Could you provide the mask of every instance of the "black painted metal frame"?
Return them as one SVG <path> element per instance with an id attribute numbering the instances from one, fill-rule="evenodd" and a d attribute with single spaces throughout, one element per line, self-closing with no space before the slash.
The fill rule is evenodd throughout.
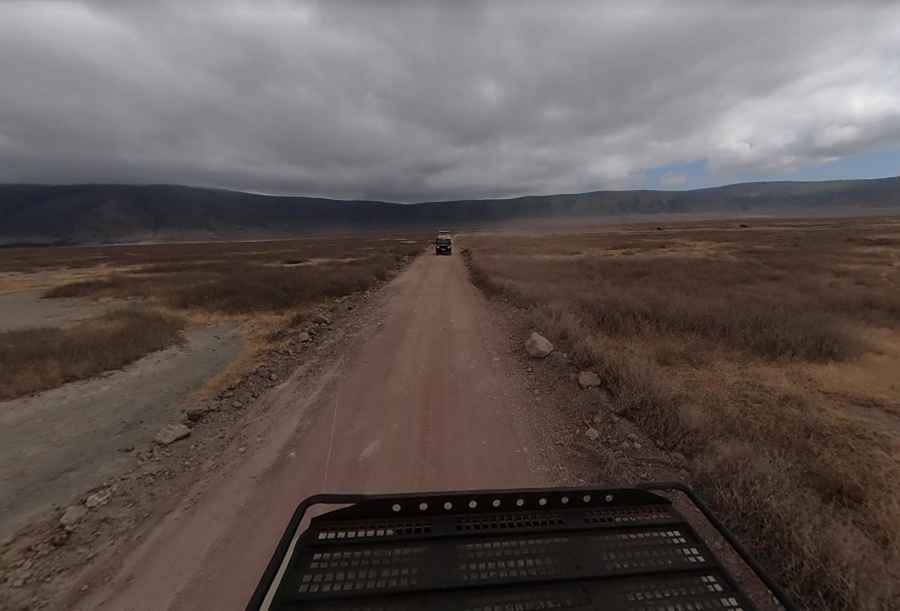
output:
<path id="1" fill-rule="evenodd" d="M 449 595 L 463 588 L 530 587 L 548 587 L 560 582 L 598 578 L 661 580 L 691 572 L 691 566 L 679 566 L 677 570 L 660 568 L 633 573 L 604 569 L 604 574 L 590 574 L 590 541 L 598 538 L 598 533 L 653 535 L 653 529 L 676 527 L 688 534 L 708 569 L 715 569 L 740 600 L 740 609 L 753 608 L 724 567 L 720 565 L 688 522 L 675 510 L 670 499 L 653 492 L 674 491 L 684 493 L 788 611 L 796 609 L 782 590 L 691 489 L 677 482 L 648 484 L 628 489 L 566 488 L 467 491 L 380 495 L 324 494 L 306 498 L 296 509 L 246 609 L 252 611 L 262 609 L 268 595 L 277 590 L 275 610 L 286 598 L 287 584 L 292 584 L 294 595 L 302 573 L 313 556 L 328 556 L 329 550 L 386 549 L 379 539 L 386 531 L 392 544 L 415 542 L 427 547 L 438 560 L 453 553 L 442 548 L 478 545 L 478 541 L 494 541 L 493 545 L 535 534 L 563 536 L 567 542 L 580 544 L 589 562 L 560 562 L 567 574 L 545 578 L 495 579 L 476 584 L 462 583 L 449 567 L 446 578 L 440 573 L 451 564 L 433 566 L 428 580 L 418 586 L 427 593 L 445 592 Z M 645 511 L 660 511 L 653 523 L 639 521 L 632 524 L 585 525 L 584 515 L 607 515 L 636 510 Z M 307 511 L 315 505 L 344 506 L 313 518 L 304 533 L 297 533 Z M 327 599 L 329 594 L 320 592 L 304 594 L 313 601 Z M 376 596 L 393 593 L 389 591 L 355 593 Z M 301 602 L 293 601 L 291 608 L 302 608 Z M 384 524 L 405 525 L 385 529 Z"/>

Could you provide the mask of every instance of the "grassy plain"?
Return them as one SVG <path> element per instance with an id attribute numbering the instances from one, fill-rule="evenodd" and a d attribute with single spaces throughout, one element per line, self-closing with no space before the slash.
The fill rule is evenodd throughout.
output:
<path id="1" fill-rule="evenodd" d="M 570 353 L 579 366 L 600 374 L 615 406 L 644 428 L 660 446 L 689 456 L 694 481 L 808 609 L 883 610 L 900 607 L 900 222 L 894 218 L 829 221 L 758 221 L 679 224 L 662 227 L 638 225 L 570 235 L 474 235 L 465 240 L 473 280 L 488 294 L 526 308 L 533 326 Z"/>
<path id="2" fill-rule="evenodd" d="M 255 323 L 261 339 L 281 327 L 302 321 L 309 310 L 323 302 L 365 290 L 388 278 L 424 247 L 424 237 L 353 235 L 256 242 L 221 242 L 39 248 L 11 248 L 0 250 L 0 272 L 6 287 L 33 287 L 45 282 L 44 299 L 82 298 L 112 300 L 126 308 L 65 328 L 31 328 L 0 333 L 0 401 L 121 367 L 148 353 L 178 342 L 187 318 L 234 317 Z"/>

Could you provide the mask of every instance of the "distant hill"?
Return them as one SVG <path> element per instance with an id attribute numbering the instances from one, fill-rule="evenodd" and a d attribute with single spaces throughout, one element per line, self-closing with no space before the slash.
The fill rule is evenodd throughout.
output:
<path id="1" fill-rule="evenodd" d="M 548 219 L 580 219 L 678 213 L 737 215 L 754 214 L 797 214 L 847 211 L 900 213 L 900 177 L 868 180 L 749 183 L 688 191 L 597 191 L 588 193 L 406 204 L 263 195 L 226 190 L 164 185 L 0 185 L 0 243 L 86 243 L 149 240 L 279 236 L 322 231 L 445 226 L 453 227 Z"/>

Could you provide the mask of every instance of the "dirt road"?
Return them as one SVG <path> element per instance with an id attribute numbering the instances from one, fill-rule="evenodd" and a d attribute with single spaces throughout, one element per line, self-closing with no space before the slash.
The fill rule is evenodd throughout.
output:
<path id="1" fill-rule="evenodd" d="M 509 351 L 509 338 L 482 297 L 469 283 L 461 257 L 422 256 L 383 290 L 380 299 L 360 321 L 356 339 L 313 382 L 299 371 L 265 398 L 267 403 L 247 429 L 245 438 L 255 440 L 251 447 L 239 448 L 222 474 L 197 484 L 195 490 L 124 558 L 109 582 L 80 601 L 78 607 L 123 610 L 201 609 L 242 609 L 296 503 L 303 497 L 321 491 L 391 492 L 448 488 L 511 487 L 562 483 L 538 453 L 540 420 L 534 416 L 533 399 L 523 385 Z"/>

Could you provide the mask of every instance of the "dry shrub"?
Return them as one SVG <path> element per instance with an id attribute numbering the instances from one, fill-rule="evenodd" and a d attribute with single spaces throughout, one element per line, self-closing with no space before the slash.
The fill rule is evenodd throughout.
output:
<path id="1" fill-rule="evenodd" d="M 0 333 L 0 399 L 7 399 L 58 386 L 64 383 L 89 377 L 107 371 L 119 368 L 149 353 L 166 347 L 180 340 L 184 321 L 153 311 L 124 309 L 114 311 L 96 319 L 68 328 L 33 328 Z"/>
<path id="2" fill-rule="evenodd" d="M 868 349 L 858 337 L 860 324 L 896 325 L 900 320 L 900 277 L 890 252 L 861 254 L 853 248 L 885 245 L 884 239 L 867 239 L 867 233 L 885 231 L 880 223 L 790 224 L 735 233 L 705 226 L 678 231 L 679 239 L 663 241 L 644 229 L 616 234 L 534 237 L 478 237 L 470 240 L 473 280 L 490 294 L 511 294 L 530 311 L 530 323 L 572 354 L 577 366 L 593 369 L 603 380 L 617 409 L 642 426 L 661 445 L 692 456 L 694 479 L 727 521 L 808 609 L 881 611 L 900 607 L 900 434 L 863 418 L 842 400 L 799 381 L 791 373 L 814 361 L 849 362 Z M 577 250 L 583 257 L 566 261 L 546 254 Z M 882 405 L 872 398 L 871 410 Z"/>
<path id="3" fill-rule="evenodd" d="M 470 279 L 474 285 L 478 287 L 488 296 L 516 303 L 522 302 L 523 298 L 522 294 L 512 286 L 512 284 L 493 274 L 486 273 L 479 260 L 475 257 L 470 249 L 462 249 L 461 255 L 466 263 L 469 273 Z"/>
<path id="4" fill-rule="evenodd" d="M 127 256 L 128 251 L 114 253 L 123 261 L 141 266 L 131 271 L 114 273 L 107 277 L 66 284 L 46 291 L 45 298 L 84 297 L 142 298 L 171 308 L 237 314 L 288 310 L 323 299 L 338 297 L 365 290 L 388 278 L 414 255 L 422 251 L 424 240 L 371 240 L 360 237 L 352 240 L 322 241 L 316 240 L 246 244 L 194 245 L 171 245 L 169 251 L 160 252 L 150 247 L 129 247 L 135 254 Z M 300 261 L 310 258 L 337 259 L 320 265 L 284 267 L 283 260 Z M 194 256 L 183 261 L 176 256 Z M 284 257 L 298 252 L 304 256 Z"/>
<path id="5" fill-rule="evenodd" d="M 376 264 L 371 266 L 332 268 L 325 269 L 321 266 L 295 269 L 249 268 L 238 268 L 230 274 L 217 276 L 201 284 L 175 287 L 164 298 L 173 307 L 184 309 L 198 309 L 231 313 L 246 313 L 258 311 L 275 311 L 288 309 L 323 298 L 336 297 L 367 289 L 386 277 L 387 268 Z"/>

